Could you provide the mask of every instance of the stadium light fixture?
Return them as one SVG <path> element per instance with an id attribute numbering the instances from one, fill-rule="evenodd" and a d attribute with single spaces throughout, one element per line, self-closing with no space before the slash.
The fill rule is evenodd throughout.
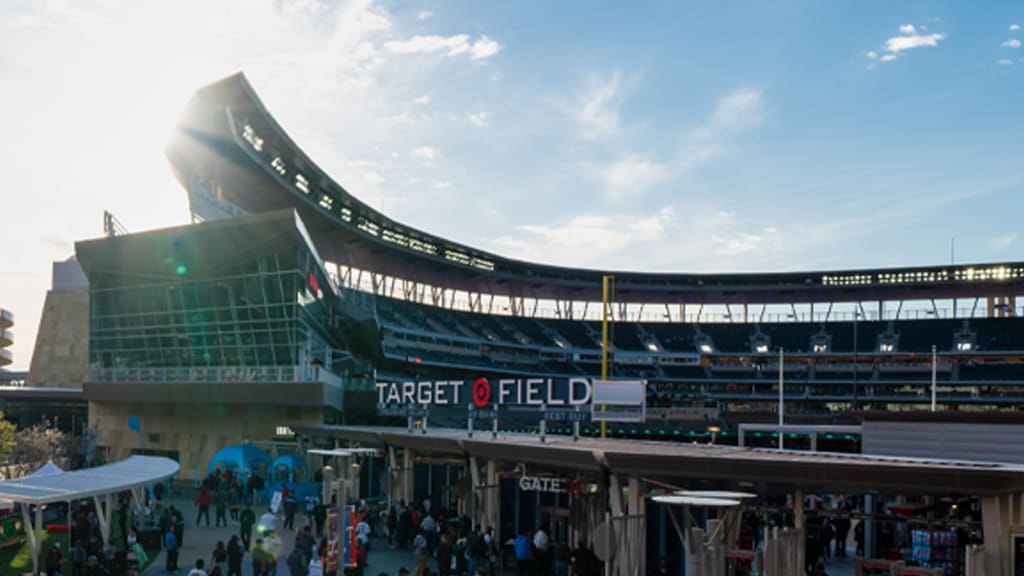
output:
<path id="1" fill-rule="evenodd" d="M 712 353 L 714 350 L 713 346 L 709 343 L 700 343 L 699 348 L 703 353 L 708 354 Z"/>

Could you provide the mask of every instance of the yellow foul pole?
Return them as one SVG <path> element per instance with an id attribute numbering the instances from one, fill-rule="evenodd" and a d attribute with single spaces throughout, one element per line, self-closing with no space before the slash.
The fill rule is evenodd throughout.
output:
<path id="1" fill-rule="evenodd" d="M 604 275 L 602 285 L 603 290 L 602 307 L 602 345 L 601 368 L 601 380 L 608 380 L 609 336 L 609 304 L 613 297 L 613 292 L 614 276 L 610 275 Z M 602 420 L 601 425 L 601 438 L 606 438 L 606 422 Z M 602 405 L 602 413 L 607 408 Z"/>

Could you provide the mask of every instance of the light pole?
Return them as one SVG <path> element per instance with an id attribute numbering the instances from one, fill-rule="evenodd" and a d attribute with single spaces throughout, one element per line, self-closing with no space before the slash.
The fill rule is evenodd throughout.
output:
<path id="1" fill-rule="evenodd" d="M 784 349 L 780 345 L 779 352 L 779 361 L 778 370 L 779 374 L 778 389 L 779 400 L 778 411 L 778 441 L 780 451 L 784 450 L 784 365 Z"/>
<path id="2" fill-rule="evenodd" d="M 853 316 L 853 408 L 856 412 L 858 408 L 858 379 L 859 375 L 858 354 L 858 319 L 860 315 L 859 311 L 855 308 Z"/>
<path id="3" fill-rule="evenodd" d="M 932 355 L 931 388 L 931 411 L 934 412 L 937 410 L 937 350 L 936 345 L 932 345 Z"/>
<path id="4" fill-rule="evenodd" d="M 715 446 L 717 433 L 721 432 L 721 427 L 713 425 L 707 427 L 707 431 L 711 433 L 712 438 L 711 439 L 711 444 Z"/>

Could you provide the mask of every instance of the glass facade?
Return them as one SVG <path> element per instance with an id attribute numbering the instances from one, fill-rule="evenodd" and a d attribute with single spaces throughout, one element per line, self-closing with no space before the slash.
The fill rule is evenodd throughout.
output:
<path id="1" fill-rule="evenodd" d="M 193 266 L 185 256 L 169 259 L 164 273 L 140 282 L 144 274 L 104 273 L 94 268 L 91 279 L 89 350 L 91 369 L 146 368 L 274 367 L 319 365 L 330 366 L 332 351 L 340 347 L 338 336 L 332 327 L 337 299 L 327 286 L 327 279 L 298 234 L 293 242 L 268 244 L 245 257 L 227 258 L 209 255 L 204 266 Z M 223 251 L 225 246 L 208 246 L 209 251 Z"/>

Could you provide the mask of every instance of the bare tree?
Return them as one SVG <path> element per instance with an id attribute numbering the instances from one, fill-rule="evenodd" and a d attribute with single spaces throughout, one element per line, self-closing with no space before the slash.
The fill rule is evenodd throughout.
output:
<path id="1" fill-rule="evenodd" d="M 8 457 L 8 463 L 12 465 L 29 466 L 35 466 L 40 465 L 50 460 L 63 468 L 68 468 L 77 451 L 78 445 L 77 439 L 57 429 L 52 422 L 47 420 L 42 423 L 18 430 L 14 434 L 14 446 Z"/>

